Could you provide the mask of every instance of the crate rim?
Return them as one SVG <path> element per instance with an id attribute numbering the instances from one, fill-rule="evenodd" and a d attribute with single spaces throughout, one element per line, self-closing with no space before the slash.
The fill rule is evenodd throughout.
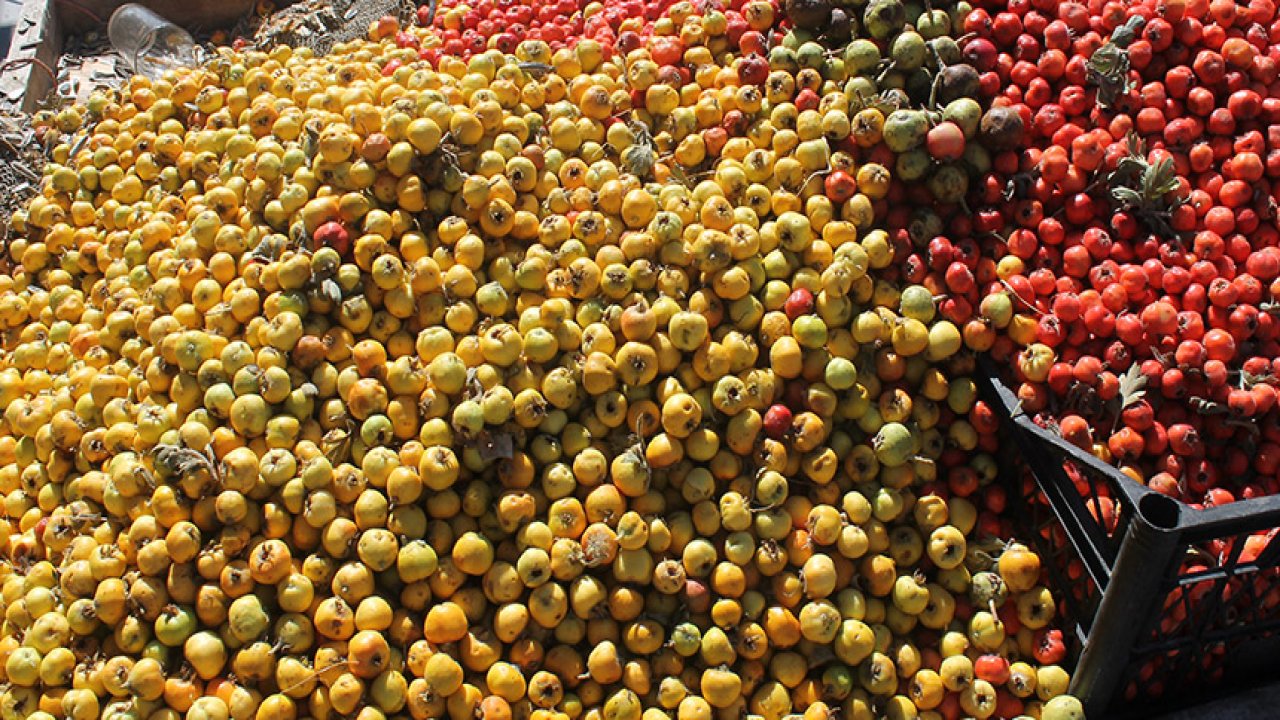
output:
<path id="1" fill-rule="evenodd" d="M 1184 501 L 1164 495 L 1124 475 L 1123 482 L 1117 482 L 1116 486 L 1134 508 L 1139 508 L 1143 499 L 1156 494 L 1177 504 L 1177 523 L 1171 527 L 1160 527 L 1166 531 L 1213 537 L 1218 530 L 1230 530 L 1234 533 L 1255 532 L 1280 526 L 1280 495 L 1238 500 L 1232 503 L 1201 509 L 1194 508 Z M 1037 424 L 1025 413 L 1020 411 L 1015 394 L 999 376 L 996 363 L 987 353 L 978 357 L 978 365 L 985 381 L 990 384 L 1000 402 L 999 411 L 1020 429 L 1060 449 L 1070 460 L 1088 466 L 1089 470 L 1114 476 L 1120 475 L 1118 469 Z"/>

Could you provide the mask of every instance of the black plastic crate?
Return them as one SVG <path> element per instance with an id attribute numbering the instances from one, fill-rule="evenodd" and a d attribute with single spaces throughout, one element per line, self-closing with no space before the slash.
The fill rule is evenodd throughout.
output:
<path id="1" fill-rule="evenodd" d="M 1127 714 L 1148 717 L 1154 708 L 1204 696 L 1206 692 L 1280 676 L 1280 532 L 1251 557 L 1241 558 L 1248 536 L 1280 526 L 1280 495 L 1199 509 L 1149 489 L 1021 413 L 1016 395 L 1003 384 L 989 358 L 979 362 L 979 385 L 983 397 L 1000 416 L 1007 439 L 1001 446 L 1001 468 L 1012 481 L 1020 530 L 1034 542 L 1062 607 L 1077 658 L 1071 691 L 1082 700 L 1090 717 Z"/>

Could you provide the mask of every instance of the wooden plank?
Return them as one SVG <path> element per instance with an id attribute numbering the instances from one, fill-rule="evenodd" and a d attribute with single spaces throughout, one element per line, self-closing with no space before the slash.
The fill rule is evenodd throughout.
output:
<path id="1" fill-rule="evenodd" d="M 56 71 L 57 62 L 62 50 L 62 37 L 56 13 L 51 0 L 24 0 L 9 52 L 4 64 L 5 70 L 0 75 L 0 108 L 32 112 L 39 102 L 52 90 L 54 79 L 45 68 Z"/>

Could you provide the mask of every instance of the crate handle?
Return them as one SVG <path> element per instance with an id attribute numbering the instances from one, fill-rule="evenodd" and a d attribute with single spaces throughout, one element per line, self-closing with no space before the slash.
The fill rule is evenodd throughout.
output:
<path id="1" fill-rule="evenodd" d="M 1138 516 L 1155 528 L 1164 531 L 1170 531 L 1178 529 L 1181 524 L 1181 504 L 1169 496 L 1159 493 L 1149 493 L 1140 499 L 1137 506 Z"/>
<path id="2" fill-rule="evenodd" d="M 1081 699 L 1088 717 L 1102 717 L 1123 680 L 1134 642 L 1149 626 L 1155 604 L 1161 599 L 1160 588 L 1177 558 L 1181 506 L 1177 501 L 1159 493 L 1149 493 L 1139 500 L 1124 537 L 1071 684 L 1071 692 Z"/>

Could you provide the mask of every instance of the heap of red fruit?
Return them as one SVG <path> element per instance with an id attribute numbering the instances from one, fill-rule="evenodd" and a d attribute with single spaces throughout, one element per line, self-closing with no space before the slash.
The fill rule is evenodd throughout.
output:
<path id="1" fill-rule="evenodd" d="M 583 10 L 588 3 L 583 0 L 552 0 L 536 3 L 526 3 L 515 0 L 483 0 L 473 3 L 466 3 L 459 0 L 444 0 L 438 4 L 426 5 L 419 9 L 417 19 L 420 26 L 435 25 L 441 45 L 423 50 L 423 58 L 436 62 L 440 56 L 467 58 L 492 48 L 511 54 L 520 42 L 526 39 L 546 41 L 553 50 L 572 45 L 582 34 L 584 25 Z"/>
<path id="2" fill-rule="evenodd" d="M 733 0 L 722 11 L 719 0 L 706 3 L 706 13 L 696 31 L 682 29 L 679 33 L 657 33 L 663 41 L 653 45 L 654 25 L 672 22 L 666 13 L 678 0 L 628 0 L 604 4 L 582 0 L 559 0 L 531 3 L 514 0 L 481 0 L 473 4 L 455 0 L 444 0 L 437 5 L 424 5 L 417 13 L 418 25 L 436 27 L 439 45 L 421 48 L 420 56 L 436 65 L 442 56 L 467 58 L 490 49 L 512 54 L 523 40 L 544 40 L 552 50 L 573 46 L 582 39 L 590 39 L 599 43 L 608 58 L 616 51 L 625 53 L 648 44 L 655 60 L 663 64 L 673 64 L 680 60 L 686 44 L 701 42 L 700 30 L 707 24 L 725 24 L 724 41 L 735 44 L 749 27 L 769 28 L 777 13 L 761 13 L 759 3 L 755 8 L 756 17 L 749 22 L 745 12 L 746 0 Z M 402 32 L 405 47 L 416 46 L 414 36 Z"/>
<path id="3" fill-rule="evenodd" d="M 1015 312 L 992 348 L 998 358 L 1011 358 L 1023 410 L 1054 422 L 1064 438 L 1116 464 L 1135 479 L 1191 503 L 1215 504 L 1280 491 L 1280 433 L 1276 405 L 1280 360 L 1275 298 L 1280 291 L 1280 253 L 1275 211 L 1280 186 L 1280 86 L 1278 75 L 1280 28 L 1271 0 L 1238 5 L 1232 0 L 1063 3 L 1014 1 L 982 4 L 965 20 L 974 37 L 963 46 L 963 55 L 1001 91 L 992 103 L 1016 111 L 1024 130 L 1023 149 L 993 155 L 992 168 L 972 194 L 973 232 L 997 264 L 986 294 L 1009 296 Z"/>

